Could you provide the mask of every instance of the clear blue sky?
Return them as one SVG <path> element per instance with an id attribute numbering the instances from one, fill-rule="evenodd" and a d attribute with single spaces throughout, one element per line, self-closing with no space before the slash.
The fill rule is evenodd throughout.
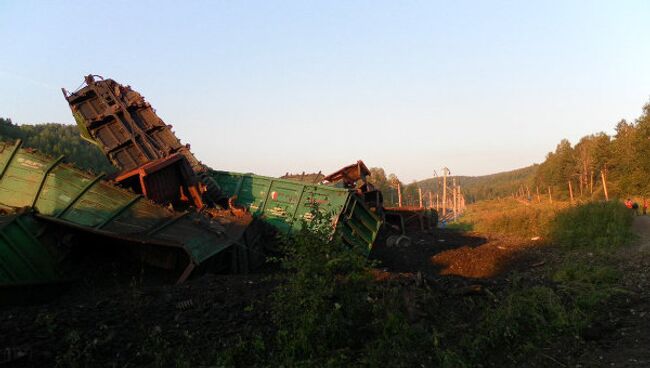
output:
<path id="1" fill-rule="evenodd" d="M 584 135 L 600 131 L 610 132 L 620 118 L 635 119 L 650 96 L 650 1 L 421 1 L 204 1 L 0 1 L 0 115 L 19 123 L 74 122 L 59 87 L 76 89 L 85 74 L 100 74 L 133 86 L 147 98 L 166 122 L 172 124 L 183 142 L 190 142 L 196 155 L 211 167 L 277 176 L 287 171 L 330 171 L 362 158 L 369 166 L 381 166 L 407 181 L 429 177 L 433 171 L 447 165 L 454 174 L 479 175 L 516 168 L 539 162 L 564 137 L 574 142 Z"/>

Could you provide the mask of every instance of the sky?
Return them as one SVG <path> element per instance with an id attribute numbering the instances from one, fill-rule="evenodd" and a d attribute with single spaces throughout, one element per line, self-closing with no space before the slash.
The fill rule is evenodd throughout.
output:
<path id="1" fill-rule="evenodd" d="M 370 167 L 381 167 L 405 181 L 428 178 L 445 166 L 455 175 L 481 175 L 519 168 L 541 162 L 563 137 L 575 143 L 584 135 L 604 131 L 611 134 L 619 119 L 635 120 L 650 97 L 650 1 L 167 1 L 0 1 L 0 115 L 20 124 L 49 122 L 74 123 L 60 88 L 77 89 L 86 74 L 98 74 L 139 90 L 200 160 L 213 168 L 275 176 L 290 172 L 330 172 L 361 159 Z"/>

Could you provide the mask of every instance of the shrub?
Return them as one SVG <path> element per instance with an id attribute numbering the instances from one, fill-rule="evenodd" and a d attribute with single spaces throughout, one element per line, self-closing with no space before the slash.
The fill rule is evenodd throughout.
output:
<path id="1" fill-rule="evenodd" d="M 277 338 L 277 350 L 280 362 L 290 366 L 305 365 L 341 365 L 350 360 L 351 351 L 358 348 L 364 341 L 364 330 L 371 316 L 368 287 L 370 278 L 365 257 L 362 250 L 350 248 L 339 239 L 331 239 L 331 223 L 329 219 L 316 213 L 310 222 L 303 224 L 302 229 L 293 236 L 285 238 L 281 247 L 284 255 L 280 260 L 282 268 L 287 271 L 287 278 L 285 283 L 277 288 L 273 295 L 273 311 L 274 321 L 278 327 Z"/>
<path id="2" fill-rule="evenodd" d="M 478 362 L 486 360 L 496 363 L 495 359 L 504 358 L 516 362 L 520 356 L 537 348 L 552 336 L 560 335 L 573 325 L 571 318 L 571 305 L 566 305 L 558 294 L 551 288 L 543 286 L 536 286 L 531 288 L 513 287 L 504 299 L 497 304 L 485 309 L 485 314 L 475 333 L 468 336 L 464 343 L 470 361 Z"/>
<path id="3" fill-rule="evenodd" d="M 556 244 L 570 248 L 587 247 L 598 249 L 619 247 L 628 244 L 635 236 L 631 229 L 633 218 L 633 213 L 621 203 L 612 201 L 613 202 L 592 202 L 564 209 L 558 213 L 550 224 L 550 238 Z"/>
<path id="4" fill-rule="evenodd" d="M 316 213 L 309 223 L 303 224 L 302 229 L 292 236 L 285 238 L 281 247 L 284 255 L 280 260 L 282 268 L 286 271 L 286 281 L 273 292 L 273 319 L 277 327 L 273 350 L 273 366 L 382 366 L 409 367 L 423 363 L 423 356 L 428 355 L 429 362 L 433 359 L 431 335 L 424 330 L 414 328 L 406 313 L 406 303 L 401 285 L 389 282 L 375 283 L 369 270 L 374 265 L 367 260 L 364 250 L 351 248 L 340 240 L 332 237 L 330 219 Z"/>

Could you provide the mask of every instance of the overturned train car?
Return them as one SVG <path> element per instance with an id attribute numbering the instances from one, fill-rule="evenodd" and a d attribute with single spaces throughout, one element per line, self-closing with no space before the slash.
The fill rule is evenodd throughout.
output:
<path id="1" fill-rule="evenodd" d="M 44 221 L 115 239 L 119 243 L 130 247 L 134 254 L 150 264 L 179 272 L 178 281 L 182 282 L 197 269 L 245 271 L 258 255 L 259 236 L 250 225 L 253 217 L 230 214 L 223 210 L 218 217 L 210 217 L 191 211 L 178 212 L 152 202 L 142 195 L 111 184 L 103 179 L 103 175 L 92 175 L 63 162 L 64 157 L 52 158 L 28 149 L 23 149 L 19 140 L 13 144 L 7 143 L 0 144 L 0 208 L 10 211 L 30 206 L 38 218 Z"/>

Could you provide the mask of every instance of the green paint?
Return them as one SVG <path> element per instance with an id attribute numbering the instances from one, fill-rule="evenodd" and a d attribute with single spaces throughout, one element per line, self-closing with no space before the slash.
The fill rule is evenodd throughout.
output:
<path id="1" fill-rule="evenodd" d="M 300 228 L 303 220 L 308 220 L 315 206 L 322 212 L 332 216 L 336 225 L 335 234 L 342 237 L 349 244 L 370 250 L 382 224 L 381 219 L 367 208 L 361 199 L 352 190 L 323 185 L 315 185 L 297 181 L 273 178 L 248 174 L 211 170 L 210 174 L 219 185 L 224 194 L 230 197 L 236 195 L 236 204 L 248 208 L 253 215 L 264 220 L 284 233 Z"/>
<path id="2" fill-rule="evenodd" d="M 48 234 L 44 230 L 45 224 L 28 213 L 0 216 L 0 286 L 14 286 L 40 284 L 61 281 L 62 277 L 57 262 L 58 257 L 55 247 L 48 247 L 42 242 L 40 234 Z"/>
<path id="3" fill-rule="evenodd" d="M 43 218 L 104 235 L 157 245 L 181 248 L 195 264 L 200 264 L 236 243 L 236 239 L 223 235 L 227 231 L 217 222 L 213 226 L 222 229 L 221 233 L 206 228 L 195 221 L 192 216 L 187 216 L 171 222 L 168 226 L 160 227 L 174 218 L 179 214 L 144 199 L 138 200 L 139 195 L 112 185 L 88 173 L 66 164 L 54 164 L 58 161 L 38 153 L 23 149 L 11 144 L 0 144 L 0 198 L 0 206 L 15 208 L 30 206 Z"/>

